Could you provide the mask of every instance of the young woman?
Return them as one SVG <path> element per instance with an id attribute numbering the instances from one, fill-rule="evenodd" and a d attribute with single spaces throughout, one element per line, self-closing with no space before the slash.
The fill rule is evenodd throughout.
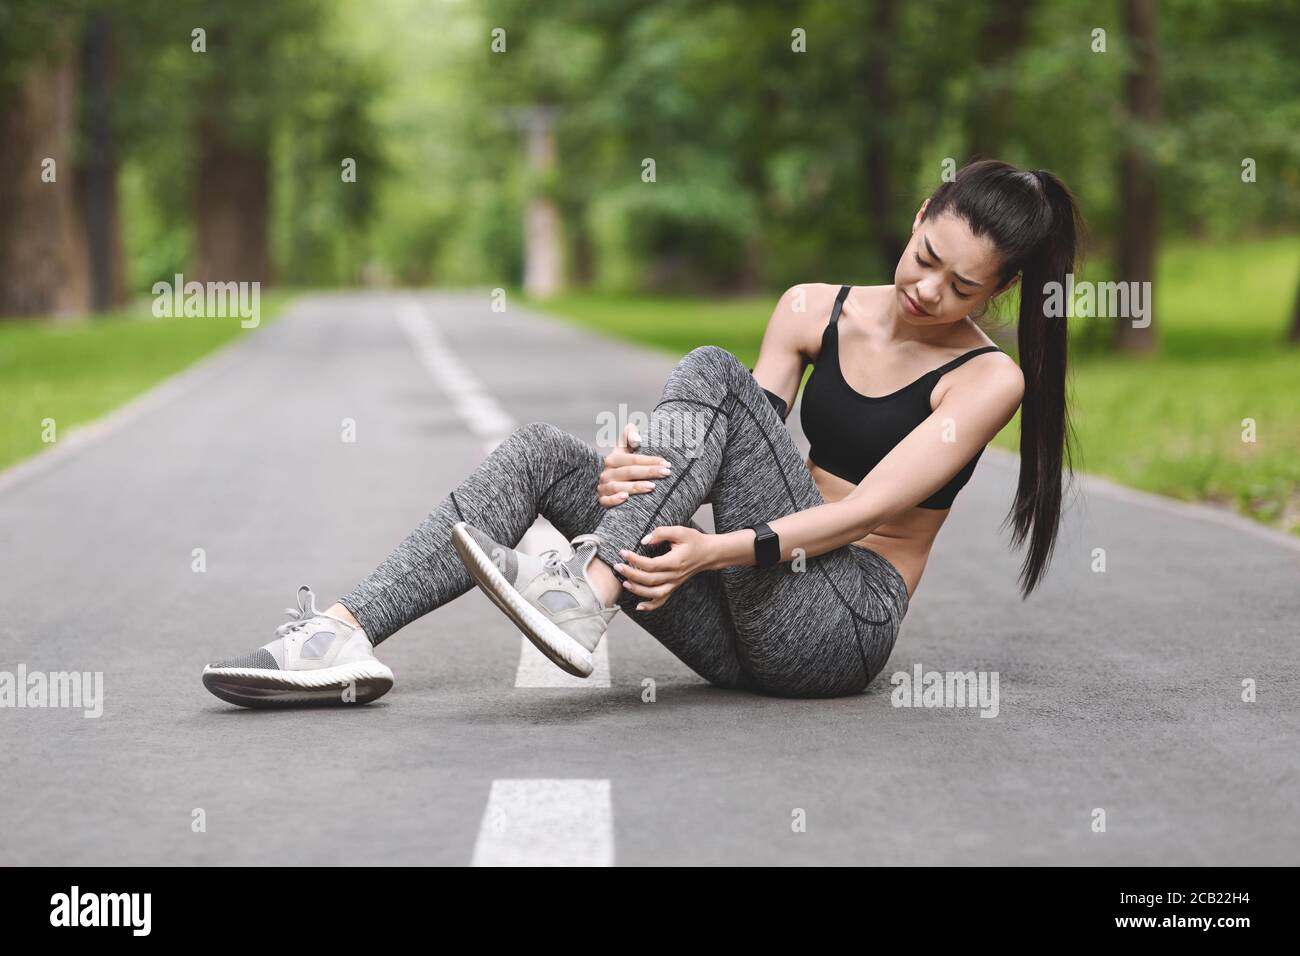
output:
<path id="1" fill-rule="evenodd" d="M 1067 444 L 1065 319 L 1047 317 L 1043 304 L 1050 285 L 1073 271 L 1081 219 L 1071 193 L 1054 174 L 989 160 L 968 164 L 921 205 L 892 285 L 871 287 L 800 285 L 783 295 L 769 322 L 753 372 L 721 347 L 695 348 L 671 372 L 643 437 L 626 430 L 620 447 L 604 458 L 584 442 L 547 423 L 525 424 L 508 437 L 358 586 L 321 614 L 306 587 L 276 639 L 248 656 L 206 667 L 203 683 L 222 699 L 249 706 L 376 699 L 391 687 L 393 677 L 371 649 L 402 627 L 478 585 L 548 657 L 572 674 L 589 675 L 593 650 L 620 608 L 702 677 L 722 687 L 788 697 L 837 697 L 863 691 L 885 665 L 939 529 L 986 445 L 1021 406 L 1020 477 L 1010 514 L 1012 546 L 1026 546 L 1020 578 L 1022 596 L 1034 590 L 1048 566 L 1058 528 Z M 1021 292 L 1018 332 L 1020 366 L 990 342 L 974 319 L 1019 281 Z M 571 541 L 574 554 L 525 555 L 514 548 L 540 513 Z M 801 422 L 812 448 L 805 463 L 784 423 L 808 362 L 815 366 L 802 397 Z M 717 533 L 704 533 L 690 518 L 704 502 L 711 502 Z"/>

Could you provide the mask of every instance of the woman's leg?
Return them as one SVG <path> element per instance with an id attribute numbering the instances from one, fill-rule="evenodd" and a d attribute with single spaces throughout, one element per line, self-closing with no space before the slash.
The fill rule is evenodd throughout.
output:
<path id="1" fill-rule="evenodd" d="M 540 513 L 568 539 L 595 530 L 605 512 L 597 501 L 597 486 L 604 459 L 596 449 L 553 425 L 539 422 L 522 426 L 510 435 L 400 543 L 380 566 L 339 601 L 362 626 L 375 645 L 405 625 L 466 592 L 473 582 L 451 543 L 451 527 L 464 520 L 503 544 L 516 545 Z M 652 614 L 633 618 L 704 679 L 724 687 L 748 686 L 734 651 L 734 632 L 719 572 L 697 576 L 664 608 Z M 631 499 L 655 496 L 657 490 Z"/>
<path id="2" fill-rule="evenodd" d="M 642 436 L 641 453 L 662 456 L 673 464 L 673 477 L 661 480 L 653 494 L 634 497 L 604 515 L 595 531 L 601 538 L 598 556 L 611 566 L 620 561 L 618 550 L 624 547 L 642 554 L 661 553 L 664 548 L 639 545 L 640 538 L 655 526 L 683 524 L 703 502 L 711 501 L 719 534 L 814 507 L 824 501 L 791 436 L 749 371 L 730 353 L 718 347 L 703 347 L 690 352 L 674 370 Z M 719 572 L 737 634 L 737 655 L 746 672 L 763 691 L 792 696 L 834 696 L 863 689 L 888 659 L 906 604 L 906 585 L 887 562 L 865 549 L 847 546 L 806 560 L 802 567 L 790 561 L 772 568 L 731 567 Z M 635 612 L 636 595 L 620 600 L 634 620 L 650 619 L 672 608 L 677 594 L 655 612 Z"/>

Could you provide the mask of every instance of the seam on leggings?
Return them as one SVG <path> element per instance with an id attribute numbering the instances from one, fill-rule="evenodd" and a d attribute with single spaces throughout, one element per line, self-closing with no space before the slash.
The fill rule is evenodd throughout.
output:
<path id="1" fill-rule="evenodd" d="M 693 457 L 688 462 L 686 468 L 681 475 L 673 476 L 671 485 L 655 509 L 648 518 L 641 534 L 638 538 L 638 547 L 641 539 L 653 528 L 656 519 L 670 498 L 673 491 L 689 473 L 698 459 Z M 713 409 L 715 413 L 706 430 L 704 438 L 707 438 L 716 423 L 718 414 L 725 414 L 722 408 L 709 403 L 686 399 L 667 399 L 655 405 L 652 411 L 669 401 L 675 401 L 701 405 Z"/>
<path id="2" fill-rule="evenodd" d="M 891 623 L 888 616 L 882 620 L 873 620 L 859 613 L 842 593 L 825 568 L 818 564 L 818 569 L 833 592 L 854 620 L 875 626 Z M 736 406 L 743 408 L 750 417 L 775 460 L 779 463 L 779 459 L 769 436 L 765 433 L 753 412 L 732 389 L 727 388 L 727 396 L 733 400 L 733 411 Z M 699 400 L 683 398 L 670 398 L 659 402 L 655 408 L 672 401 L 697 405 L 715 410 L 715 415 L 706 432 L 706 437 L 716 421 L 717 413 L 727 414 L 721 407 Z M 677 476 L 673 486 L 668 489 L 664 499 L 652 515 L 643 533 L 648 532 L 659 512 L 666 503 L 678 483 L 690 469 L 696 459 L 691 459 L 683 476 Z M 798 504 L 787 476 L 779 470 L 791 505 Z M 869 579 L 864 578 L 864 582 L 879 602 L 880 593 Z M 866 666 L 865 658 L 855 629 L 855 642 Z M 881 601 L 882 606 L 888 606 L 885 602 Z"/>
<path id="3" fill-rule="evenodd" d="M 640 537 L 644 537 L 654 525 L 661 510 L 668 502 L 674 490 L 686 476 L 698 459 L 690 458 L 682 474 L 673 476 L 671 485 L 667 488 L 663 497 L 643 528 Z M 714 414 L 705 432 L 706 438 L 713 429 L 719 414 L 726 414 L 722 408 L 706 402 L 688 399 L 665 399 L 655 405 L 652 412 L 665 403 L 675 401 L 699 405 L 712 409 Z M 739 670 L 755 687 L 760 684 L 745 666 L 739 649 L 738 636 L 733 625 L 733 637 L 732 641 L 733 655 Z M 616 576 L 625 580 L 622 575 L 615 572 Z M 640 538 L 636 548 L 640 550 Z"/>
<path id="4" fill-rule="evenodd" d="M 870 679 L 870 670 L 861 639 L 860 623 L 864 622 L 876 626 L 889 623 L 888 617 L 883 621 L 873 621 L 858 613 L 851 603 L 840 591 L 827 570 L 818 563 L 818 569 L 833 592 L 850 615 L 854 633 L 854 645 L 858 652 L 860 661 L 866 674 Z M 735 403 L 744 409 L 775 460 L 779 463 L 779 457 L 769 436 L 752 410 L 736 395 Z M 783 470 L 777 469 L 786 487 L 789 500 L 795 504 L 795 496 L 788 478 Z M 869 578 L 864 577 L 863 581 L 879 603 L 880 596 L 873 583 Z M 888 607 L 884 602 L 880 602 L 882 607 Z"/>
<path id="5" fill-rule="evenodd" d="M 574 466 L 557 478 L 540 493 L 538 500 L 539 508 L 546 499 L 550 492 L 558 483 L 571 474 L 580 470 L 582 466 Z"/>

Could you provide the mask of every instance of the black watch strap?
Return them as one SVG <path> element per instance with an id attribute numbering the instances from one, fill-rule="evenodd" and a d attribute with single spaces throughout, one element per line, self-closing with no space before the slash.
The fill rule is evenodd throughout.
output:
<path id="1" fill-rule="evenodd" d="M 762 568 L 775 566 L 780 563 L 781 547 L 778 535 L 765 523 L 760 523 L 751 527 L 755 532 L 755 565 Z"/>

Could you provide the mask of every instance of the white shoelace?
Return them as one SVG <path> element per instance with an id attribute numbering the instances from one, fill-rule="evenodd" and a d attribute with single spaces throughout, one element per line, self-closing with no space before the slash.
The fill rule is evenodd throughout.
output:
<path id="1" fill-rule="evenodd" d="M 298 591 L 298 608 L 286 608 L 284 612 L 290 616 L 291 620 L 279 625 L 276 630 L 277 636 L 284 637 L 296 630 L 303 627 L 312 619 L 319 615 L 314 603 L 314 593 L 306 586 L 301 586 Z"/>

